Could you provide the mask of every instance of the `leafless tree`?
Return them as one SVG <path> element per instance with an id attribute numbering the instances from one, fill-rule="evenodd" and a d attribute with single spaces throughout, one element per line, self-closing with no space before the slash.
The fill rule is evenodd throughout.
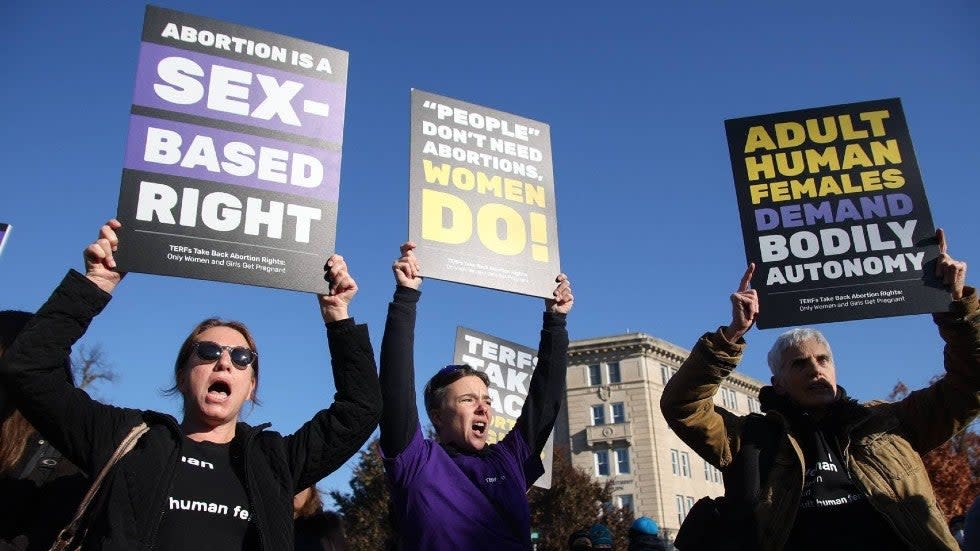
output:
<path id="1" fill-rule="evenodd" d="M 118 376 L 107 359 L 101 345 L 88 346 L 81 343 L 76 349 L 71 358 L 72 368 L 76 381 L 76 386 L 90 392 L 95 389 L 92 387 L 101 381 L 112 382 L 116 380 Z"/>

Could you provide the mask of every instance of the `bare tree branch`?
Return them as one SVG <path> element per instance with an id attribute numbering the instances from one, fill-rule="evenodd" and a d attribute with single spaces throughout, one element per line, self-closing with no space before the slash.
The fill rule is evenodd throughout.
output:
<path id="1" fill-rule="evenodd" d="M 94 385 L 100 382 L 113 382 L 119 377 L 113 369 L 104 352 L 100 343 L 90 347 L 81 343 L 71 357 L 72 369 L 76 379 L 76 386 L 87 391 L 92 390 Z"/>

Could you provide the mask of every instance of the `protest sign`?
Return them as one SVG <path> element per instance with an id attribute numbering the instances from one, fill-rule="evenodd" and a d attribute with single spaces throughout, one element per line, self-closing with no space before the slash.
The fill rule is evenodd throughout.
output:
<path id="1" fill-rule="evenodd" d="M 347 52 L 277 34 L 148 5 L 145 16 L 117 214 L 122 225 L 117 263 L 124 270 L 324 293 L 329 289 L 322 276 L 326 259 L 334 251 L 348 60 Z"/>
<path id="2" fill-rule="evenodd" d="M 945 310 L 950 298 L 934 274 L 939 246 L 900 99 L 895 98 L 727 120 L 726 128 L 747 260 L 757 265 L 752 285 L 758 291 L 761 311 L 756 323 L 762 328 L 913 314 Z"/>
<path id="3" fill-rule="evenodd" d="M 487 442 L 492 444 L 502 439 L 515 425 L 528 394 L 530 380 L 538 359 L 536 350 L 474 330 L 457 326 L 453 364 L 465 364 L 485 373 L 491 381 L 488 390 L 493 406 L 493 422 L 487 433 Z M 533 485 L 546 489 L 551 487 L 554 434 L 553 430 L 541 454 L 545 472 Z M 564 373 L 554 373 L 551 375 L 565 377 Z"/>
<path id="4" fill-rule="evenodd" d="M 552 296 L 556 276 L 560 273 L 555 198 L 549 126 L 540 122 L 418 90 L 411 90 L 410 194 L 409 239 L 418 245 L 416 253 L 427 277 L 548 298 Z"/>

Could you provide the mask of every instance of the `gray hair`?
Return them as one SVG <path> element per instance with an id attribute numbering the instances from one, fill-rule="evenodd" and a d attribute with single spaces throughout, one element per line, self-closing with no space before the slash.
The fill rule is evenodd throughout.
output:
<path id="1" fill-rule="evenodd" d="M 807 341 L 816 341 L 824 345 L 829 353 L 831 352 L 830 344 L 821 332 L 815 329 L 809 328 L 794 328 L 780 335 L 776 340 L 769 352 L 767 358 L 768 364 L 773 376 L 777 376 L 781 366 L 782 354 L 789 348 Z"/>

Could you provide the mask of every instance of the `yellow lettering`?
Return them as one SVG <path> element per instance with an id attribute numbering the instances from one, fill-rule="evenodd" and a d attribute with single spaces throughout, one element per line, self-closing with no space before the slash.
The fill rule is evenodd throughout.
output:
<path id="1" fill-rule="evenodd" d="M 508 178 L 504 178 L 504 198 L 512 201 L 519 202 L 523 202 L 522 186 L 522 182 L 519 180 Z"/>
<path id="2" fill-rule="evenodd" d="M 490 203 L 481 207 L 477 214 L 477 229 L 481 242 L 490 250 L 498 254 L 511 256 L 519 254 L 526 248 L 526 228 L 523 220 L 518 212 L 512 208 L 502 204 Z M 500 237 L 497 230 L 498 221 L 503 221 L 505 226 L 504 237 Z"/>
<path id="3" fill-rule="evenodd" d="M 773 150 L 777 149 L 776 145 L 763 126 L 754 126 L 749 128 L 744 151 L 745 154 L 752 153 L 758 149 Z"/>
<path id="4" fill-rule="evenodd" d="M 774 178 L 776 174 L 773 162 L 772 155 L 763 155 L 757 158 L 755 157 L 746 157 L 745 161 L 748 178 L 749 181 L 755 181 L 759 179 L 761 171 L 766 179 Z"/>
<path id="5" fill-rule="evenodd" d="M 836 195 L 844 194 L 834 177 L 829 175 L 821 178 L 819 193 L 819 196 L 822 197 L 833 194 Z"/>
<path id="6" fill-rule="evenodd" d="M 880 172 L 876 170 L 864 171 L 860 173 L 862 188 L 866 191 L 880 191 L 883 187 L 881 183 Z"/>
<path id="7" fill-rule="evenodd" d="M 868 138 L 868 132 L 865 130 L 854 130 L 850 114 L 845 114 L 838 117 L 841 133 L 841 137 L 845 140 L 853 140 Z"/>
<path id="8" fill-rule="evenodd" d="M 805 142 L 806 134 L 804 127 L 800 123 L 794 122 L 775 123 L 774 128 L 777 138 L 777 142 L 780 148 L 796 147 Z"/>
<path id="9" fill-rule="evenodd" d="M 759 204 L 761 200 L 769 195 L 768 190 L 768 184 L 751 184 L 749 188 L 752 204 Z"/>
<path id="10" fill-rule="evenodd" d="M 886 134 L 883 121 L 889 118 L 891 114 L 886 110 L 879 110 L 881 111 L 864 112 L 859 115 L 859 119 L 869 122 L 871 127 L 872 135 L 876 137 L 880 137 Z"/>
<path id="11" fill-rule="evenodd" d="M 808 172 L 814 174 L 819 173 L 822 167 L 826 167 L 832 171 L 840 170 L 836 147 L 832 146 L 824 149 L 822 155 L 816 149 L 808 149 L 804 151 L 807 158 Z"/>
<path id="12" fill-rule="evenodd" d="M 891 139 L 883 143 L 879 141 L 870 142 L 872 156 L 874 160 L 875 165 L 894 164 L 902 164 L 902 159 L 897 140 Z"/>
<path id="13" fill-rule="evenodd" d="M 808 197 L 812 197 L 816 196 L 816 185 L 815 180 L 812 176 L 801 181 L 797 180 L 790 180 L 791 192 L 794 199 L 798 199 L 804 196 Z"/>
<path id="14" fill-rule="evenodd" d="M 788 200 L 790 198 L 788 181 L 780 181 L 778 182 L 774 182 L 770 184 L 770 192 L 772 196 L 772 200 L 776 202 Z"/>
<path id="15" fill-rule="evenodd" d="M 822 119 L 825 132 L 822 133 L 818 124 L 818 119 L 810 119 L 806 120 L 806 128 L 811 141 L 821 144 L 829 143 L 837 139 L 838 134 L 837 130 L 836 121 L 833 116 L 829 116 Z"/>
<path id="16" fill-rule="evenodd" d="M 423 166 L 425 177 L 427 183 L 438 183 L 444 186 L 448 184 L 451 168 L 448 164 L 443 163 L 437 169 L 429 159 L 423 159 Z"/>
<path id="17" fill-rule="evenodd" d="M 422 230 L 421 234 L 423 239 L 450 244 L 459 244 L 468 241 L 472 234 L 472 215 L 469 208 L 463 200 L 451 194 L 423 188 L 421 201 L 422 221 Z M 447 226 L 444 215 L 449 213 L 449 222 Z"/>
<path id="18" fill-rule="evenodd" d="M 863 167 L 873 167 L 874 165 L 863 149 L 861 144 L 853 143 L 845 146 L 841 168 L 847 170 L 856 166 Z"/>
<path id="19" fill-rule="evenodd" d="M 882 176 L 885 182 L 884 186 L 889 189 L 896 189 L 901 187 L 905 184 L 905 179 L 900 169 L 893 168 L 882 170 Z"/>

